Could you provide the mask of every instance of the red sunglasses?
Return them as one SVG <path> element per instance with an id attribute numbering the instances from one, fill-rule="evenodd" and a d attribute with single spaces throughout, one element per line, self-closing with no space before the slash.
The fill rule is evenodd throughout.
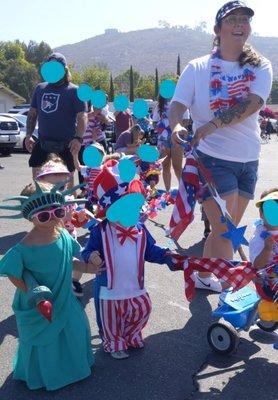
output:
<path id="1" fill-rule="evenodd" d="M 50 210 L 46 210 L 40 211 L 34 214 L 33 214 L 32 218 L 34 218 L 36 217 L 39 222 L 44 223 L 50 221 L 51 217 L 52 216 L 53 216 L 59 219 L 63 219 L 65 217 L 66 213 L 66 209 L 64 208 L 58 207 L 60 208 L 55 208 Z"/>

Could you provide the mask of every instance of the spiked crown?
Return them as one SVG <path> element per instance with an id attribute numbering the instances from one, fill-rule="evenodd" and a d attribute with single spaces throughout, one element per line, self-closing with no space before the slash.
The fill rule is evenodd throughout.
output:
<path id="1" fill-rule="evenodd" d="M 63 191 L 58 190 L 63 187 L 67 181 L 60 182 L 47 191 L 43 191 L 38 182 L 35 181 L 36 192 L 30 196 L 16 196 L 5 199 L 4 201 L 8 201 L 12 200 L 21 202 L 17 205 L 4 205 L 0 204 L 0 209 L 3 209 L 15 211 L 20 211 L 20 213 L 16 215 L 12 216 L 1 216 L 0 218 L 13 218 L 11 219 L 24 218 L 30 220 L 33 214 L 41 210 L 52 207 L 59 207 L 75 203 L 81 204 L 86 202 L 86 199 L 73 199 L 67 198 L 78 188 L 83 185 L 78 185 L 70 189 Z"/>

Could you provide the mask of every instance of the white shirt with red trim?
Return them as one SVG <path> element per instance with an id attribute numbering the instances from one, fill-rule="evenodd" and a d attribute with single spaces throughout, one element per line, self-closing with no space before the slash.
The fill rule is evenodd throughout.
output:
<path id="1" fill-rule="evenodd" d="M 112 237 L 112 243 L 110 243 L 110 248 L 114 255 L 114 284 L 112 289 L 108 289 L 107 287 L 101 286 L 100 291 L 99 298 L 105 300 L 118 300 L 136 297 L 146 293 L 146 288 L 140 289 L 138 281 L 138 264 L 137 247 L 135 242 L 127 237 L 123 245 L 121 245 L 117 236 L 116 228 L 111 223 Z"/>

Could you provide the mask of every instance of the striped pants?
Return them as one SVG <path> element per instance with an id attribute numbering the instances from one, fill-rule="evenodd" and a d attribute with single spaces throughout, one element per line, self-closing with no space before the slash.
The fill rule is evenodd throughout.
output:
<path id="1" fill-rule="evenodd" d="M 120 300 L 106 300 L 100 299 L 100 310 L 103 332 L 103 343 L 104 351 L 109 352 L 114 352 L 122 350 L 127 350 L 128 347 L 140 348 L 144 347 L 144 344 L 142 336 L 142 330 L 146 325 L 150 315 L 151 309 L 151 301 L 148 292 L 140 296 L 128 299 Z"/>

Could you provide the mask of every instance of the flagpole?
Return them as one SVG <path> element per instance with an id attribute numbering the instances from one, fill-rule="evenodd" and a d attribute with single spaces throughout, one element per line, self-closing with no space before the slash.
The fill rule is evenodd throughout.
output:
<path id="1" fill-rule="evenodd" d="M 185 151 L 191 150 L 192 154 L 196 161 L 198 165 L 198 169 L 200 174 L 203 178 L 206 183 L 205 185 L 209 191 L 212 197 L 216 203 L 219 207 L 222 217 L 228 220 L 233 223 L 232 218 L 224 205 L 224 202 L 219 195 L 215 186 L 215 184 L 212 179 L 212 177 L 209 177 L 206 169 L 200 160 L 195 147 L 191 147 L 190 141 L 186 141 L 181 138 L 180 135 L 177 135 L 179 140 L 182 142 L 182 146 L 184 147 Z M 243 261 L 247 261 L 247 258 L 241 244 L 237 250 L 240 256 Z"/>

